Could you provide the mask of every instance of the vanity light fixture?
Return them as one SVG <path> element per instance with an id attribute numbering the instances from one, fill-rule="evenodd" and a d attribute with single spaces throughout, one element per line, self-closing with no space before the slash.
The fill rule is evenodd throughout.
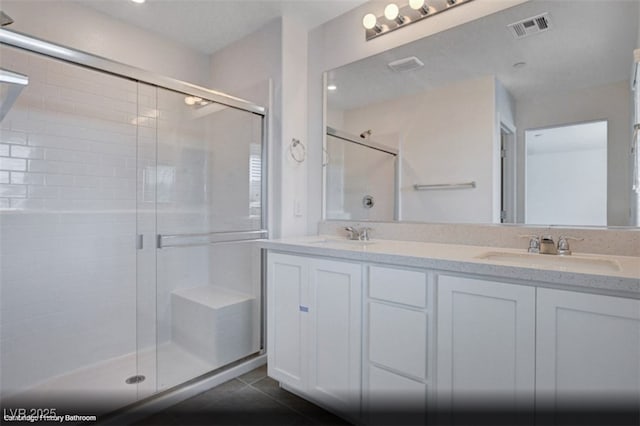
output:
<path id="1" fill-rule="evenodd" d="M 367 13 L 362 20 L 362 24 L 365 29 L 365 37 L 367 41 L 379 36 L 421 20 L 451 9 L 465 3 L 468 3 L 474 0 L 410 0 L 407 6 L 400 7 L 395 3 L 389 3 L 384 9 L 384 13 L 381 17 L 371 13 Z"/>
<path id="2" fill-rule="evenodd" d="M 367 30 L 371 30 L 375 32 L 375 33 L 379 33 L 383 31 L 383 28 L 377 23 L 377 19 L 375 15 L 373 13 L 369 13 L 364 16 L 362 21 L 363 27 Z"/>
<path id="3" fill-rule="evenodd" d="M 405 18 L 399 14 L 400 10 L 398 6 L 394 3 L 390 3 L 385 7 L 384 14 L 385 18 L 390 21 L 395 21 L 398 25 L 402 25 L 405 21 Z"/>
<path id="4" fill-rule="evenodd" d="M 419 11 L 422 15 L 426 15 L 432 12 L 429 7 L 427 3 L 425 3 L 425 0 L 410 0 L 409 3 L 409 7 L 414 10 Z"/>

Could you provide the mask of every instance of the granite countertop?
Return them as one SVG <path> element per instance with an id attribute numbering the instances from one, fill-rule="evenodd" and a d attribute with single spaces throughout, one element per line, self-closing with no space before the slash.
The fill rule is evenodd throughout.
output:
<path id="1" fill-rule="evenodd" d="M 483 275 L 502 278 L 520 284 L 587 291 L 626 297 L 640 298 L 640 257 L 576 253 L 566 257 L 547 255 L 529 254 L 526 250 L 465 245 L 376 239 L 366 242 L 350 241 L 341 237 L 320 235 L 276 240 L 260 240 L 259 245 L 263 248 L 303 255 L 322 256 L 348 260 L 379 263 L 435 270 L 441 272 L 448 272 Z"/>

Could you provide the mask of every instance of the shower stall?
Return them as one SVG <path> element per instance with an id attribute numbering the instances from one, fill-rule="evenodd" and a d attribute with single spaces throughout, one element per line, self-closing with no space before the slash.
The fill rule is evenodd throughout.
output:
<path id="1" fill-rule="evenodd" d="M 263 352 L 263 305 L 262 254 L 253 241 L 266 237 L 265 109 L 246 101 L 5 30 L 0 30 L 0 192 L 0 405 L 4 408 L 32 406 L 84 409 L 94 413 L 114 410 Z"/>
<path id="2" fill-rule="evenodd" d="M 374 141 L 369 138 L 371 131 L 363 132 L 360 137 L 327 126 L 324 151 L 325 157 L 324 165 L 325 197 L 324 215 L 326 219 L 349 220 L 392 221 L 397 219 L 399 215 L 399 162 L 397 149 Z"/>

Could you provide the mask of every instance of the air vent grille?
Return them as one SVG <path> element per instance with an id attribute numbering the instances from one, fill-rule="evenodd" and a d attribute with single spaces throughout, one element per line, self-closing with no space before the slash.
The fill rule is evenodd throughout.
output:
<path id="1" fill-rule="evenodd" d="M 396 72 L 404 72 L 414 70 L 423 67 L 424 63 L 414 56 L 401 59 L 388 63 L 389 68 Z"/>
<path id="2" fill-rule="evenodd" d="M 551 21 L 548 13 L 545 13 L 513 23 L 507 26 L 515 38 L 518 39 L 526 37 L 546 31 L 551 28 Z"/>

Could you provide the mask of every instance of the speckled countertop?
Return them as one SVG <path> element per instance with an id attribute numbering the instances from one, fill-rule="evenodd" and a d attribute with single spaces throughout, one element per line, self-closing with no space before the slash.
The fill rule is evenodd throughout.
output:
<path id="1" fill-rule="evenodd" d="M 263 240 L 258 243 L 262 248 L 301 255 L 322 256 L 341 259 L 427 269 L 439 272 L 449 272 L 496 277 L 518 284 L 578 290 L 628 297 L 640 298 L 640 257 L 599 255 L 576 253 L 564 259 L 559 256 L 529 254 L 519 249 L 393 240 L 374 240 L 367 242 L 350 241 L 338 237 L 321 235 L 277 240 Z"/>

